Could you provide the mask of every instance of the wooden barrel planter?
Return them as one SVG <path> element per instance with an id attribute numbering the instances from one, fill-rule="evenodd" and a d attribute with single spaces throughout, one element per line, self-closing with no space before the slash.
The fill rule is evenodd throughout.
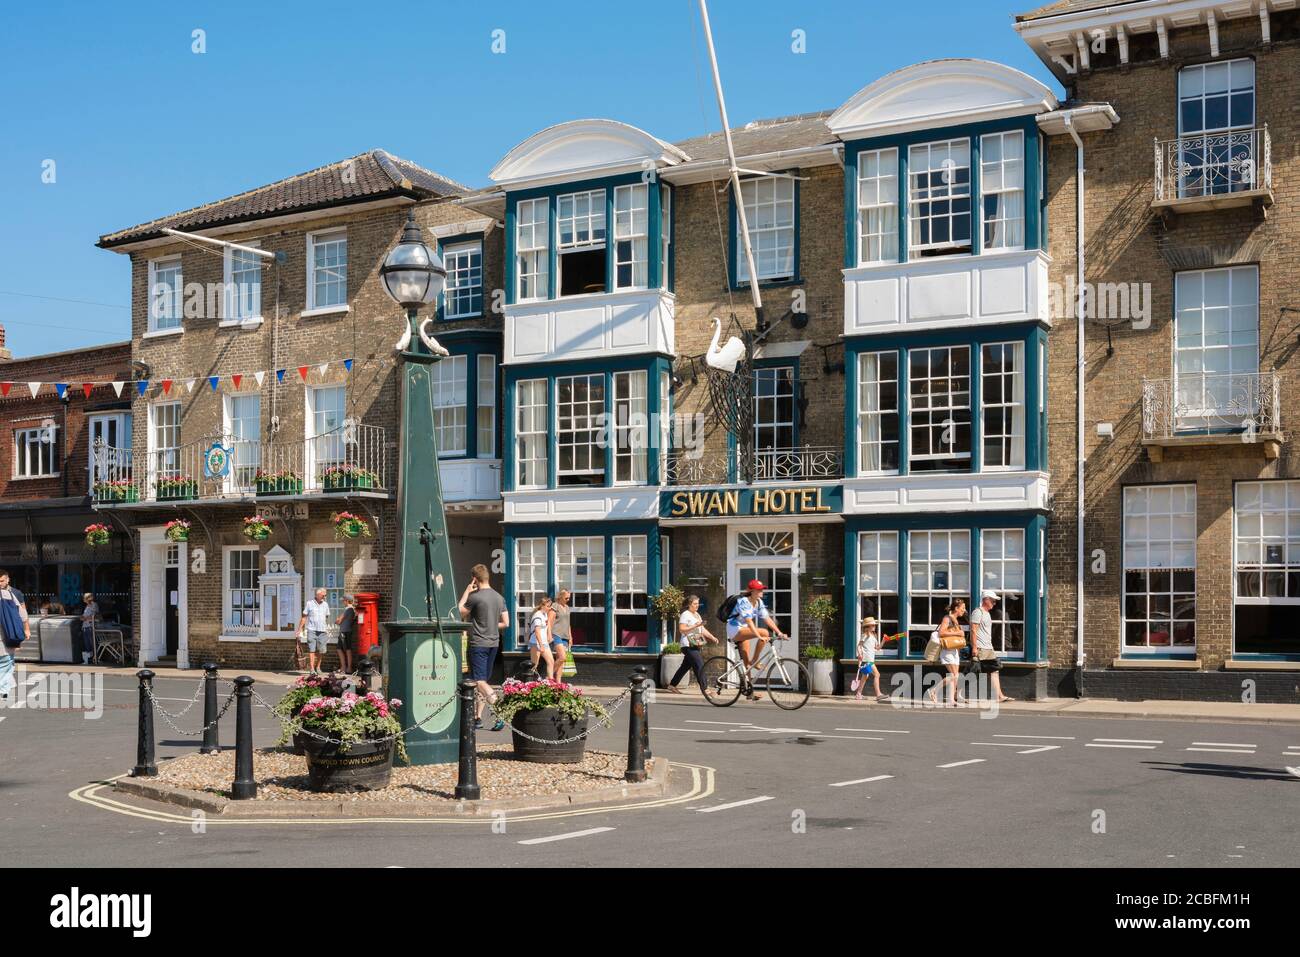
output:
<path id="1" fill-rule="evenodd" d="M 341 793 L 381 789 L 388 786 L 391 775 L 395 745 L 393 740 L 374 742 L 364 740 L 352 743 L 343 751 L 343 746 L 322 741 L 317 738 L 304 735 L 295 737 L 294 744 L 301 747 L 307 758 L 309 790 L 320 792 Z"/>
<path id="2" fill-rule="evenodd" d="M 581 763 L 585 752 L 585 737 L 565 744 L 546 744 L 531 740 L 520 735 L 519 730 L 534 738 L 549 742 L 558 741 L 581 734 L 587 730 L 588 716 L 576 722 L 564 715 L 557 708 L 546 708 L 538 710 L 526 710 L 518 712 L 511 721 L 514 753 L 521 760 L 536 763 Z"/>

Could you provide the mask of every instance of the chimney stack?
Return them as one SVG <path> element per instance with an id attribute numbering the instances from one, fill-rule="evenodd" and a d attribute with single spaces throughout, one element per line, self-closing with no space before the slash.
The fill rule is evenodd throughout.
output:
<path id="1" fill-rule="evenodd" d="M 0 361 L 6 361 L 12 359 L 12 352 L 6 347 L 5 340 L 5 331 L 3 325 L 0 323 Z"/>

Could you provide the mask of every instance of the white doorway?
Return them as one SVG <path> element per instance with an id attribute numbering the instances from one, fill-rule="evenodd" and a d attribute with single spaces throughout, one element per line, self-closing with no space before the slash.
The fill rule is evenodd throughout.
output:
<path id="1" fill-rule="evenodd" d="M 168 542 L 164 536 L 164 527 L 140 529 L 140 571 L 139 664 L 143 666 L 174 654 L 177 668 L 188 668 L 188 544 Z"/>
<path id="2" fill-rule="evenodd" d="M 799 572 L 798 526 L 731 526 L 728 530 L 728 594 L 740 594 L 751 579 L 756 579 L 766 585 L 762 600 L 787 638 L 774 640 L 773 644 L 778 657 L 798 659 L 798 594 Z M 728 642 L 728 655 L 733 654 L 732 645 Z"/>

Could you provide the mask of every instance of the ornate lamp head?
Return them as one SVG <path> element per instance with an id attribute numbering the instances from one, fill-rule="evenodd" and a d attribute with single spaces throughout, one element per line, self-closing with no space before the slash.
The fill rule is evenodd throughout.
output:
<path id="1" fill-rule="evenodd" d="M 424 241 L 411 209 L 401 240 L 387 255 L 379 271 L 386 290 L 392 299 L 404 308 L 411 309 L 434 302 L 446 284 L 446 270 L 440 256 Z"/>

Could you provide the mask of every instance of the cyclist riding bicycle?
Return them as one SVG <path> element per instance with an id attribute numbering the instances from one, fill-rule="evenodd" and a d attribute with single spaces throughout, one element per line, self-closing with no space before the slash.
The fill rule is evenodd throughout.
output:
<path id="1" fill-rule="evenodd" d="M 762 601 L 762 594 L 766 587 L 761 581 L 754 579 L 747 584 L 747 592 L 738 598 L 727 623 L 727 635 L 729 640 L 734 642 L 746 667 L 745 694 L 751 700 L 758 700 L 761 696 L 753 692 L 752 672 L 760 660 L 764 649 L 772 636 L 787 638 Z M 757 644 L 751 654 L 751 646 L 756 640 Z"/>

